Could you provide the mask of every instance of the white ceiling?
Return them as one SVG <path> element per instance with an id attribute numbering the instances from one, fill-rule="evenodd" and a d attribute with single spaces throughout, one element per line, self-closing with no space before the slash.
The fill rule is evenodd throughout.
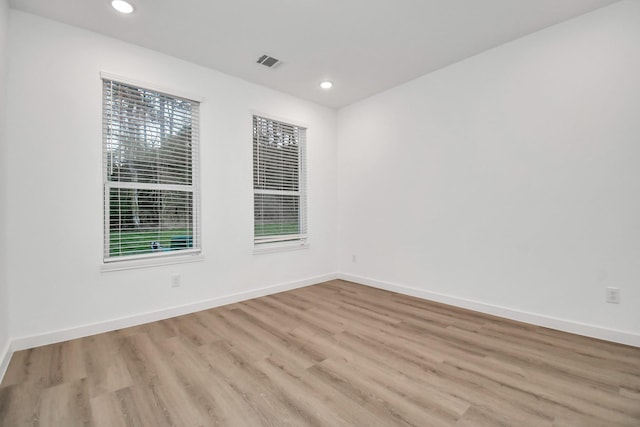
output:
<path id="1" fill-rule="evenodd" d="M 202 65 L 330 107 L 339 108 L 455 62 L 548 26 L 612 3 L 617 0 L 225 0 L 131 0 L 137 10 L 131 15 L 121 15 L 110 8 L 110 0 L 10 0 L 11 7 L 98 32 Z M 264 52 L 283 61 L 279 68 L 270 69 L 255 63 Z M 336 84 L 330 91 L 321 90 L 318 85 L 325 78 Z"/>

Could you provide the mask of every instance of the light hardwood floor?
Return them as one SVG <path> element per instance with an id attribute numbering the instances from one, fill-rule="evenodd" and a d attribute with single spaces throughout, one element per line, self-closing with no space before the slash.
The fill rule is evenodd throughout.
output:
<path id="1" fill-rule="evenodd" d="M 640 426 L 640 348 L 633 348 L 510 321 L 338 280 L 149 324 L 15 353 L 0 388 L 0 426 L 8 426 L 273 426 L 408 426 Z"/>

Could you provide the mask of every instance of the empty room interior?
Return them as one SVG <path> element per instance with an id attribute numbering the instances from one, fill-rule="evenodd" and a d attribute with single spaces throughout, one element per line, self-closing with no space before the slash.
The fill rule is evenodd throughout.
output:
<path id="1" fill-rule="evenodd" d="M 222 1 L 0 0 L 0 426 L 394 426 L 640 426 L 640 0 L 395 1 L 389 0 L 254 0 Z"/>

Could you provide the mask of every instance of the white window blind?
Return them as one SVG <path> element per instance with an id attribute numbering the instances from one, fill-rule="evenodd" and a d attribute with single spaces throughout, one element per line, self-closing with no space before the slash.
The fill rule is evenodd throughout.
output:
<path id="1" fill-rule="evenodd" d="M 305 160 L 306 129 L 301 127 L 258 116 L 253 116 L 253 172 L 254 194 L 254 242 L 256 246 L 274 243 L 305 244 L 307 239 L 306 210 L 306 183 Z"/>
<path id="2" fill-rule="evenodd" d="M 200 252 L 199 198 L 199 102 L 185 99 L 103 78 L 103 133 L 104 203 L 104 262 L 134 259 L 179 255 Z"/>

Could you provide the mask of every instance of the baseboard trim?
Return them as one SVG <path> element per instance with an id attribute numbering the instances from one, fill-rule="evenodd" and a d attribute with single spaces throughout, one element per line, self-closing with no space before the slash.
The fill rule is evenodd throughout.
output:
<path id="1" fill-rule="evenodd" d="M 11 350 L 17 351 L 88 336 L 174 317 L 255 298 L 303 287 L 327 281 L 336 279 L 337 275 L 333 273 L 285 283 L 256 289 L 197 302 L 115 319 L 80 326 L 66 329 L 48 332 L 43 334 L 14 338 L 10 343 Z"/>
<path id="2" fill-rule="evenodd" d="M 12 356 L 13 352 L 44 345 L 56 343 L 156 321 L 277 293 L 308 286 L 336 279 L 340 279 L 364 285 L 472 310 L 509 319 L 585 336 L 637 347 L 640 347 L 640 334 L 612 329 L 513 309 L 397 284 L 345 273 L 333 273 L 228 295 L 206 300 L 120 318 L 29 336 L 10 339 L 0 354 L 0 381 L 2 380 Z"/>
<path id="3" fill-rule="evenodd" d="M 433 292 L 351 274 L 339 273 L 337 278 L 360 284 L 419 298 L 442 303 L 500 317 L 570 333 L 632 346 L 640 347 L 640 334 L 628 331 L 615 330 L 593 325 L 527 312 L 481 302 Z"/>
<path id="4" fill-rule="evenodd" d="M 11 341 L 9 340 L 5 343 L 5 347 L 0 353 L 0 384 L 3 379 L 11 359 L 13 353 L 12 350 Z"/>

